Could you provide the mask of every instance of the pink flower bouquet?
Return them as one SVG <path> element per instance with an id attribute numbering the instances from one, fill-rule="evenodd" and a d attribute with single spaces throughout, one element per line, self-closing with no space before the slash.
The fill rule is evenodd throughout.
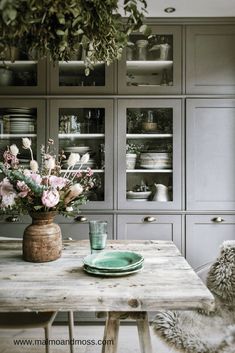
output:
<path id="1" fill-rule="evenodd" d="M 42 159 L 40 167 L 34 158 L 31 146 L 31 140 L 23 137 L 22 141 L 24 149 L 28 150 L 31 158 L 30 163 L 30 169 L 20 167 L 18 158 L 19 150 L 16 145 L 12 145 L 3 153 L 4 162 L 0 164 L 0 169 L 3 173 L 4 177 L 0 184 L 0 211 L 9 213 L 9 211 L 16 211 L 20 213 L 28 213 L 48 211 L 56 211 L 61 214 L 74 216 L 79 210 L 79 206 L 87 201 L 87 195 L 90 189 L 94 188 L 94 180 L 92 171 L 89 168 L 84 170 L 82 166 L 88 162 L 89 158 L 88 153 L 80 157 L 79 153 L 71 153 L 67 161 L 67 169 L 62 171 L 61 164 L 65 157 L 63 151 L 57 156 L 53 153 L 54 143 L 50 138 L 46 147 L 42 145 L 41 152 Z M 75 165 L 79 162 L 79 170 L 74 170 Z"/>

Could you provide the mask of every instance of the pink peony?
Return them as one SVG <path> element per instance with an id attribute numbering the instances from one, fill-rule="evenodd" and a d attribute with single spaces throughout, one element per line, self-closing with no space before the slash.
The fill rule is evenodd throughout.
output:
<path id="1" fill-rule="evenodd" d="M 62 190 L 66 185 L 68 181 L 66 178 L 54 176 L 50 176 L 49 179 L 50 186 L 51 186 L 56 189 Z"/>
<path id="2" fill-rule="evenodd" d="M 31 173 L 31 177 L 34 182 L 39 185 L 41 184 L 42 180 L 42 178 L 39 174 L 35 173 Z"/>
<path id="3" fill-rule="evenodd" d="M 60 199 L 60 196 L 57 190 L 46 190 L 42 192 L 44 193 L 43 194 L 41 200 L 43 205 L 49 208 L 51 208 L 57 205 Z"/>

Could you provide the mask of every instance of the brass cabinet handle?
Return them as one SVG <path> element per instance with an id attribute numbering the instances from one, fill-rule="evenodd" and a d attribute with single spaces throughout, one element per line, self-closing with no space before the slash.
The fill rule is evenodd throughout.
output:
<path id="1" fill-rule="evenodd" d="M 14 223 L 19 222 L 20 219 L 16 216 L 10 216 L 6 218 L 5 221 L 9 223 Z"/>
<path id="2" fill-rule="evenodd" d="M 152 216 L 148 216 L 144 218 L 144 222 L 148 222 L 149 223 L 157 221 L 155 220 L 157 219 Z"/>
<path id="3" fill-rule="evenodd" d="M 212 221 L 216 223 L 220 223 L 226 221 L 221 217 L 215 217 L 217 218 L 213 218 Z"/>
<path id="4" fill-rule="evenodd" d="M 86 217 L 82 216 L 78 216 L 74 218 L 75 221 L 80 223 L 84 223 L 88 221 Z"/>

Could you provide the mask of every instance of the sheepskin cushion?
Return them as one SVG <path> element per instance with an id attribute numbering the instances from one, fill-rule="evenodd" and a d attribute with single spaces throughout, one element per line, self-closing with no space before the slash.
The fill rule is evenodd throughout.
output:
<path id="1" fill-rule="evenodd" d="M 210 313 L 199 311 L 162 311 L 158 312 L 153 323 L 153 330 L 170 345 L 180 352 L 189 353 L 235 353 L 235 241 L 227 241 L 223 243 L 220 256 L 212 266 L 208 274 L 207 283 L 208 287 L 215 296 L 215 308 L 214 312 Z"/>

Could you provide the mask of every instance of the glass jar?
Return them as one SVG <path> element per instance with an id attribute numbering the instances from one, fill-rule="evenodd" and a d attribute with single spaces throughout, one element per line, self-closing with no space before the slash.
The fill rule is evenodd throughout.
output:
<path id="1" fill-rule="evenodd" d="M 148 41 L 146 40 L 137 40 L 136 43 L 138 51 L 138 55 L 137 56 L 138 60 L 145 61 L 147 58 L 147 51 Z"/>

